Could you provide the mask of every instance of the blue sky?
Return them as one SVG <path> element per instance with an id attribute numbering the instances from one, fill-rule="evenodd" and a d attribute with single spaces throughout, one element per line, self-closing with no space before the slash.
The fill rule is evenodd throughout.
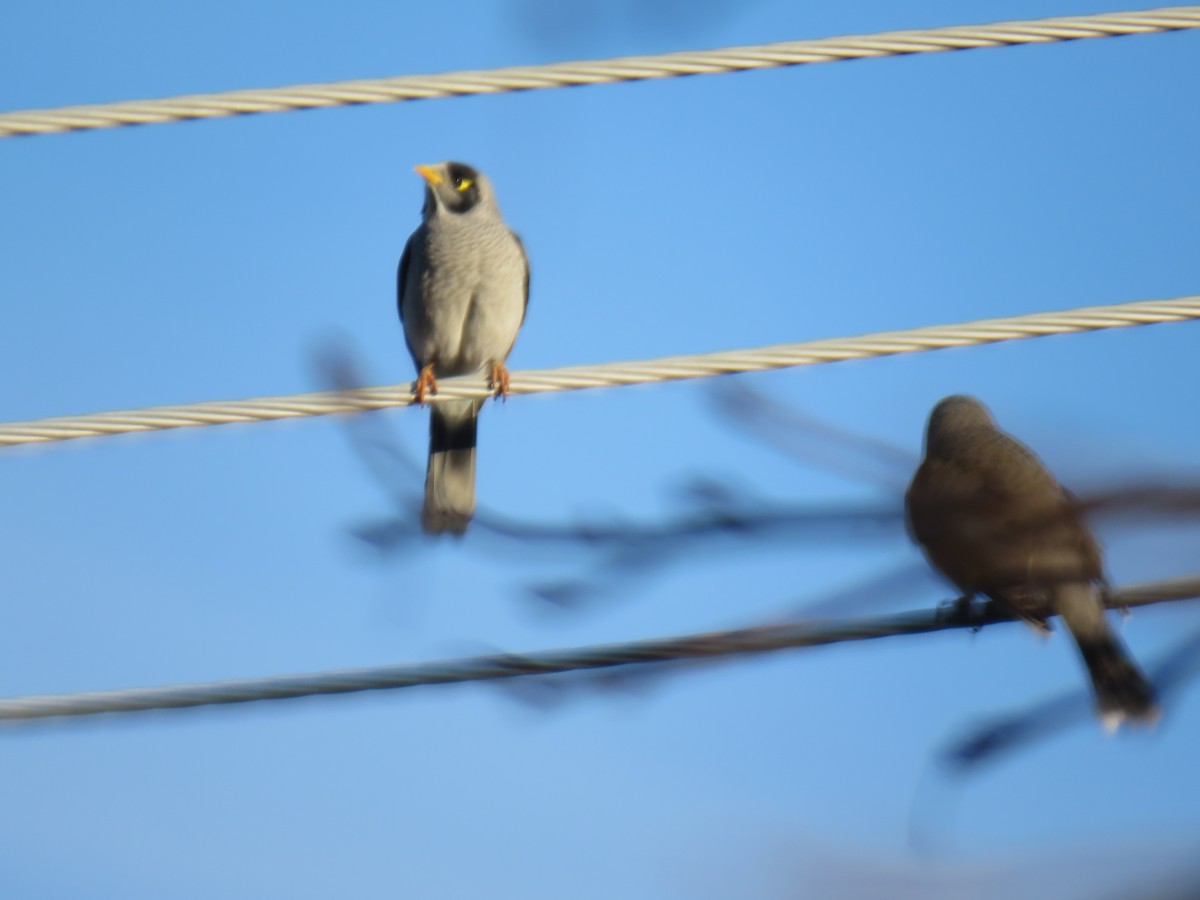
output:
<path id="1" fill-rule="evenodd" d="M 0 421 L 323 389 L 315 354 L 341 340 L 374 384 L 413 377 L 394 309 L 394 266 L 422 203 L 414 163 L 461 158 L 487 171 L 532 260 L 532 305 L 509 367 L 536 368 L 724 349 L 1200 292 L 1199 35 L 1193 32 L 568 90 L 292 114 L 1 141 Z M 1200 829 L 1194 770 L 1200 713 L 1195 690 L 1173 698 L 1156 733 L 1108 739 L 1089 722 L 953 785 L 932 775 L 935 754 L 970 724 L 1081 685 L 1070 645 L 1013 626 L 783 654 L 681 675 L 627 695 L 584 693 L 542 710 L 497 687 L 446 688 L 41 727 L 0 733 L 0 886 L 20 898 L 743 896 L 1028 896 L 1034 879 L 1053 877 L 1058 896 L 1080 897 L 1189 864 Z M 0 694 L 8 696 L 244 677 L 658 636 L 752 623 L 888 572 L 922 565 L 903 535 L 695 547 L 680 562 L 574 613 L 545 609 L 527 586 L 587 572 L 588 556 L 554 557 L 479 540 L 415 544 L 381 557 L 352 534 L 395 513 L 333 418 L 76 442 L 0 452 L 4 597 L 0 605 Z M 659 3 L 576 3 L 576 18 L 548 0 L 440 3 L 217 3 L 8 4 L 0 11 L 2 107 L 20 109 L 238 88 L 520 64 L 1125 9 L 1113 3 Z M 1073 488 L 1194 475 L 1200 424 L 1186 405 L 1200 369 L 1188 323 L 749 376 L 742 384 L 818 418 L 918 454 L 926 412 L 943 394 L 976 393 Z M 481 425 L 478 495 L 486 507 L 526 521 L 654 520 L 686 512 L 680 486 L 703 476 L 782 504 L 899 503 L 900 493 L 785 457 L 713 414 L 712 384 L 693 383 L 524 398 L 486 408 Z M 1102 528 L 1117 583 L 1194 571 L 1195 528 Z M 1186 604 L 1137 612 L 1122 632 L 1147 664 L 1200 623 Z M 423 454 L 426 414 L 402 409 L 379 417 L 411 455 Z M 898 576 L 889 608 L 930 606 L 950 591 Z M 930 836 L 921 855 L 909 847 L 914 816 Z"/>

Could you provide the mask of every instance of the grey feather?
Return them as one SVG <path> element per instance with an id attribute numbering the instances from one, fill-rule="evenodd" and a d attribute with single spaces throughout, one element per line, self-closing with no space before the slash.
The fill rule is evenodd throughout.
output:
<path id="1" fill-rule="evenodd" d="M 465 531 L 475 509 L 475 466 L 477 417 L 481 404 L 473 401 L 451 401 L 437 404 L 431 411 L 430 440 L 424 503 L 421 521 L 426 531 L 433 533 L 447 532 L 461 535 Z"/>
<path id="2" fill-rule="evenodd" d="M 486 372 L 507 359 L 523 321 L 528 298 L 529 270 L 523 246 L 501 217 L 490 182 L 483 174 L 461 163 L 448 162 L 417 168 L 427 181 L 422 223 L 410 237 L 400 261 L 397 278 L 397 302 L 408 348 L 418 371 L 431 364 L 435 378 Z M 430 450 L 422 524 L 428 532 L 463 533 L 475 508 L 475 424 L 481 403 L 435 403 L 431 415 Z"/>
<path id="3" fill-rule="evenodd" d="M 925 455 L 905 496 L 909 530 L 933 566 L 966 595 L 985 595 L 1033 622 L 1044 625 L 1048 615 L 1059 614 L 1074 637 L 1090 677 L 1100 713 L 1107 724 L 1125 719 L 1153 720 L 1158 713 L 1153 690 L 1110 627 L 1095 584 L 1103 579 L 1103 552 L 1076 509 L 1071 496 L 1028 448 L 999 429 L 984 406 L 971 397 L 953 396 L 940 400 L 931 414 L 926 434 Z"/>

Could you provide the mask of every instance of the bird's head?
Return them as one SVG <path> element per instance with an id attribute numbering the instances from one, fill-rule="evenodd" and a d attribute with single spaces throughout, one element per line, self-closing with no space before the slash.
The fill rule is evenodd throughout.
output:
<path id="1" fill-rule="evenodd" d="M 460 162 L 449 161 L 430 165 L 418 165 L 413 169 L 426 181 L 426 192 L 423 213 L 427 217 L 437 212 L 443 211 L 453 214 L 462 214 L 478 209 L 495 208 L 495 203 L 490 184 L 484 175 L 470 166 Z"/>
<path id="2" fill-rule="evenodd" d="M 975 398 L 965 395 L 953 395 L 942 399 L 935 406 L 930 415 L 926 431 L 926 455 L 937 455 L 940 449 L 954 446 L 982 430 L 995 430 L 995 422 L 987 408 Z"/>

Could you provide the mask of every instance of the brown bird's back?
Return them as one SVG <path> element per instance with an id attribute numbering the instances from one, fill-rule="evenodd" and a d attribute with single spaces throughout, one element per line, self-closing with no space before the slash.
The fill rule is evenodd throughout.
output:
<path id="1" fill-rule="evenodd" d="M 969 397 L 953 396 L 938 402 L 929 419 L 924 458 L 907 492 L 906 507 L 910 532 L 931 563 L 966 596 L 984 595 L 1007 606 L 1014 613 L 1044 626 L 1047 616 L 1059 614 L 1074 636 L 1093 683 L 1100 712 L 1106 721 L 1118 722 L 1123 718 L 1150 719 L 1158 715 L 1152 689 L 1109 626 L 1096 585 L 1103 577 L 1102 552 L 1071 498 L 1031 450 L 1000 430 L 982 404 Z"/>

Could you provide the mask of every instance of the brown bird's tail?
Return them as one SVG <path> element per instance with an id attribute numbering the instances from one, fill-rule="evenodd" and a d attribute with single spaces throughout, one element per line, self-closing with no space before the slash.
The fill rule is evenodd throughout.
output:
<path id="1" fill-rule="evenodd" d="M 1153 687 L 1139 669 L 1108 622 L 1105 609 L 1093 585 L 1080 582 L 1058 585 L 1054 590 L 1056 608 L 1074 638 L 1091 679 L 1101 720 L 1107 729 L 1114 730 L 1126 719 L 1136 723 L 1150 724 L 1160 716 Z"/>
<path id="2" fill-rule="evenodd" d="M 475 464 L 477 421 L 480 404 L 474 401 L 448 401 L 434 404 L 431 409 L 429 452 L 424 503 L 421 519 L 423 529 L 431 535 L 448 532 L 459 535 L 464 533 L 475 509 Z"/>

